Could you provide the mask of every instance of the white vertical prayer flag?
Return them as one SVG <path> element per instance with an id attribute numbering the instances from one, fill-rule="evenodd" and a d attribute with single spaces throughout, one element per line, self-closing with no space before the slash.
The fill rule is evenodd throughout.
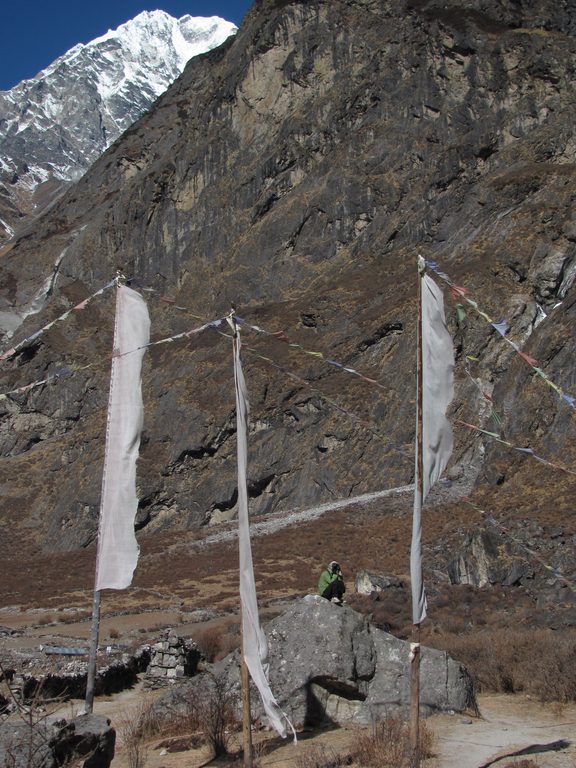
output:
<path id="1" fill-rule="evenodd" d="M 111 375 L 101 499 L 95 589 L 123 589 L 129 586 L 137 563 L 139 551 L 134 531 L 134 524 L 138 503 L 136 495 L 136 466 L 143 423 L 143 404 L 141 388 L 141 368 L 145 347 L 149 341 L 150 322 L 146 303 L 139 293 L 119 283 L 117 290 L 114 347 Z"/>
<path id="2" fill-rule="evenodd" d="M 286 724 L 290 725 L 295 738 L 295 732 L 288 718 L 281 710 L 272 693 L 268 679 L 268 645 L 266 636 L 260 625 L 259 618 L 251 548 L 248 511 L 247 479 L 247 422 L 249 410 L 247 391 L 240 358 L 240 337 L 237 332 L 234 339 L 234 364 L 237 422 L 238 499 L 239 550 L 240 570 L 240 593 L 244 659 L 251 677 L 258 690 L 270 724 L 282 737 L 286 737 Z"/>
<path id="3" fill-rule="evenodd" d="M 453 396 L 453 375 L 454 363 L 453 342 L 446 325 L 442 292 L 431 278 L 425 273 L 421 275 L 421 317 L 422 337 L 421 342 L 422 358 L 419 362 L 422 375 L 422 491 L 420 493 L 418 449 L 416 455 L 415 488 L 410 566 L 412 589 L 413 624 L 419 624 L 426 616 L 426 599 L 422 576 L 421 537 L 421 518 L 422 506 L 430 488 L 438 479 L 445 468 L 451 455 L 453 443 L 452 430 L 445 413 Z"/>

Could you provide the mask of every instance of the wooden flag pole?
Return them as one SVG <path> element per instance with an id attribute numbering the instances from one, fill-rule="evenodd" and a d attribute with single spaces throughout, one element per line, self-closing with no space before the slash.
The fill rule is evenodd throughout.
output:
<path id="1" fill-rule="evenodd" d="M 410 655 L 411 685 L 411 707 L 410 730 L 411 758 L 411 768 L 419 768 L 420 763 L 419 724 L 420 670 L 420 624 L 413 625 Z"/>
<path id="2" fill-rule="evenodd" d="M 95 692 L 95 683 L 97 667 L 97 656 L 99 640 L 101 605 L 101 591 L 94 589 L 93 597 L 92 616 L 87 677 L 85 699 L 85 712 L 90 715 L 93 711 L 93 707 Z M 101 495 L 99 525 L 97 539 L 97 546 L 95 572 L 95 586 L 97 581 L 98 563 L 100 548 L 100 527 L 102 512 L 102 491 Z M 118 270 L 115 280 L 117 289 L 121 279 L 124 277 Z M 116 339 L 116 318 L 115 322 L 114 339 Z M 116 302 L 118 302 L 118 292 L 116 292 Z M 102 482 L 102 488 L 104 483 L 104 476 Z M 110 401 L 107 408 L 110 409 Z"/>
<path id="3" fill-rule="evenodd" d="M 420 763 L 419 734 L 420 706 L 420 624 L 413 624 L 410 657 L 410 679 L 411 683 L 410 716 L 411 768 L 418 768 Z M 421 506 L 423 497 L 423 415 L 422 411 L 423 399 L 422 334 L 422 279 L 423 271 L 419 264 L 418 275 L 418 319 L 417 368 L 417 462 L 417 486 L 414 492 L 419 495 Z"/>
<path id="4" fill-rule="evenodd" d="M 95 691 L 95 683 L 97 663 L 97 655 L 99 639 L 100 619 L 101 591 L 95 589 L 93 597 L 93 604 L 89 654 L 85 702 L 85 712 L 90 715 L 93 711 L 93 706 Z"/>
<path id="5" fill-rule="evenodd" d="M 97 668 L 97 656 L 99 641 L 101 609 L 101 591 L 95 588 L 93 595 L 92 617 L 89 652 L 85 701 L 85 713 L 92 714 L 95 694 L 95 683 Z M 100 528 L 102 516 L 102 500 L 104 485 L 104 469 L 103 472 L 98 532 L 95 571 L 95 587 L 97 582 L 98 566 L 100 550 Z M 118 302 L 118 286 L 125 278 L 118 269 L 115 280 L 116 289 L 116 309 L 113 347 L 116 341 Z M 106 442 L 108 439 L 108 423 L 110 407 L 110 399 L 108 405 L 107 427 Z M 112 386 L 112 373 L 111 371 L 110 390 Z"/>
<path id="6" fill-rule="evenodd" d="M 250 680 L 249 671 L 245 659 L 245 635 L 243 629 L 243 609 L 241 603 L 241 623 L 240 670 L 241 676 L 243 728 L 242 734 L 243 748 L 243 762 L 244 768 L 253 768 L 253 751 L 251 721 L 250 692 Z M 227 319 L 233 331 L 233 349 L 235 384 L 235 388 L 237 388 L 236 356 L 238 351 L 239 337 L 237 326 L 234 317 L 235 307 L 232 305 L 232 309 Z"/>
<path id="7" fill-rule="evenodd" d="M 244 635 L 242 631 L 241 636 L 241 674 L 242 696 L 243 728 L 243 762 L 244 768 L 253 768 L 253 746 L 252 741 L 250 695 L 250 681 L 248 668 L 245 661 L 244 654 Z"/>

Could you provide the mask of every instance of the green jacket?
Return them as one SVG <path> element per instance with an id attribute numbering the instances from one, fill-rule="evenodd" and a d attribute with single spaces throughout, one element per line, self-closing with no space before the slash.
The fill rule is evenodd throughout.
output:
<path id="1" fill-rule="evenodd" d="M 333 573 L 327 569 L 321 573 L 318 584 L 318 594 L 322 595 L 326 588 L 333 582 L 339 579 L 339 580 L 343 581 L 342 575 L 337 573 Z"/>

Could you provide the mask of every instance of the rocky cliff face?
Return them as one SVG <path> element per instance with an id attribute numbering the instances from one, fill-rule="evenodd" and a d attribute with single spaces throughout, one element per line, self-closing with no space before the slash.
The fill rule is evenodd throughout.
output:
<path id="1" fill-rule="evenodd" d="M 190 63 L 181 77 L 50 211 L 12 242 L 1 263 L 1 319 L 17 341 L 109 281 L 119 266 L 148 292 L 155 338 L 171 335 L 225 314 L 234 301 L 241 317 L 378 380 L 379 388 L 269 336 L 244 331 L 246 377 L 252 402 L 249 485 L 253 515 L 404 484 L 412 480 L 415 380 L 416 253 L 437 261 L 492 319 L 510 322 L 509 336 L 565 391 L 575 393 L 574 349 L 576 245 L 574 96 L 575 16 L 569 4 L 478 0 L 473 3 L 363 0 L 258 0 L 234 39 Z M 53 549 L 85 545 L 96 531 L 113 316 L 113 294 L 109 293 L 55 327 L 3 364 L 3 392 L 71 365 L 88 366 L 57 383 L 3 399 L 0 445 L 5 518 L 34 528 Z M 234 413 L 230 340 L 212 331 L 187 340 L 151 348 L 145 367 L 146 428 L 139 466 L 140 526 L 150 530 L 198 525 L 230 515 L 236 503 Z M 447 301 L 459 359 L 454 418 L 494 429 L 482 391 L 492 395 L 508 440 L 568 466 L 574 457 L 574 412 L 471 307 L 459 326 Z M 573 478 L 458 427 L 451 479 L 466 486 L 477 474 L 485 504 L 563 505 L 573 494 Z"/>
<path id="2" fill-rule="evenodd" d="M 146 111 L 157 98 L 179 75 L 190 58 L 220 45 L 237 27 L 217 17 L 194 18 L 187 15 L 177 19 L 162 11 L 145 12 L 88 44 L 78 44 L 31 80 L 23 81 L 10 90 L 0 94 L 0 241 L 9 238 L 21 223 L 21 218 L 42 208 L 69 182 L 78 179 L 101 153 L 130 125 Z"/>

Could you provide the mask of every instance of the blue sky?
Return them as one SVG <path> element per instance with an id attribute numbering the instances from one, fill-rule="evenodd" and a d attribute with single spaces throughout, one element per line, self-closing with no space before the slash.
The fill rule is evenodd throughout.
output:
<path id="1" fill-rule="evenodd" d="M 7 90 L 22 80 L 32 77 L 78 42 L 86 43 L 132 18 L 142 11 L 160 9 L 178 18 L 187 13 L 193 16 L 219 16 L 238 25 L 251 5 L 251 0 L 151 0 L 88 0 L 88 2 L 64 0 L 4 0 L 0 17 L 0 90 Z"/>

